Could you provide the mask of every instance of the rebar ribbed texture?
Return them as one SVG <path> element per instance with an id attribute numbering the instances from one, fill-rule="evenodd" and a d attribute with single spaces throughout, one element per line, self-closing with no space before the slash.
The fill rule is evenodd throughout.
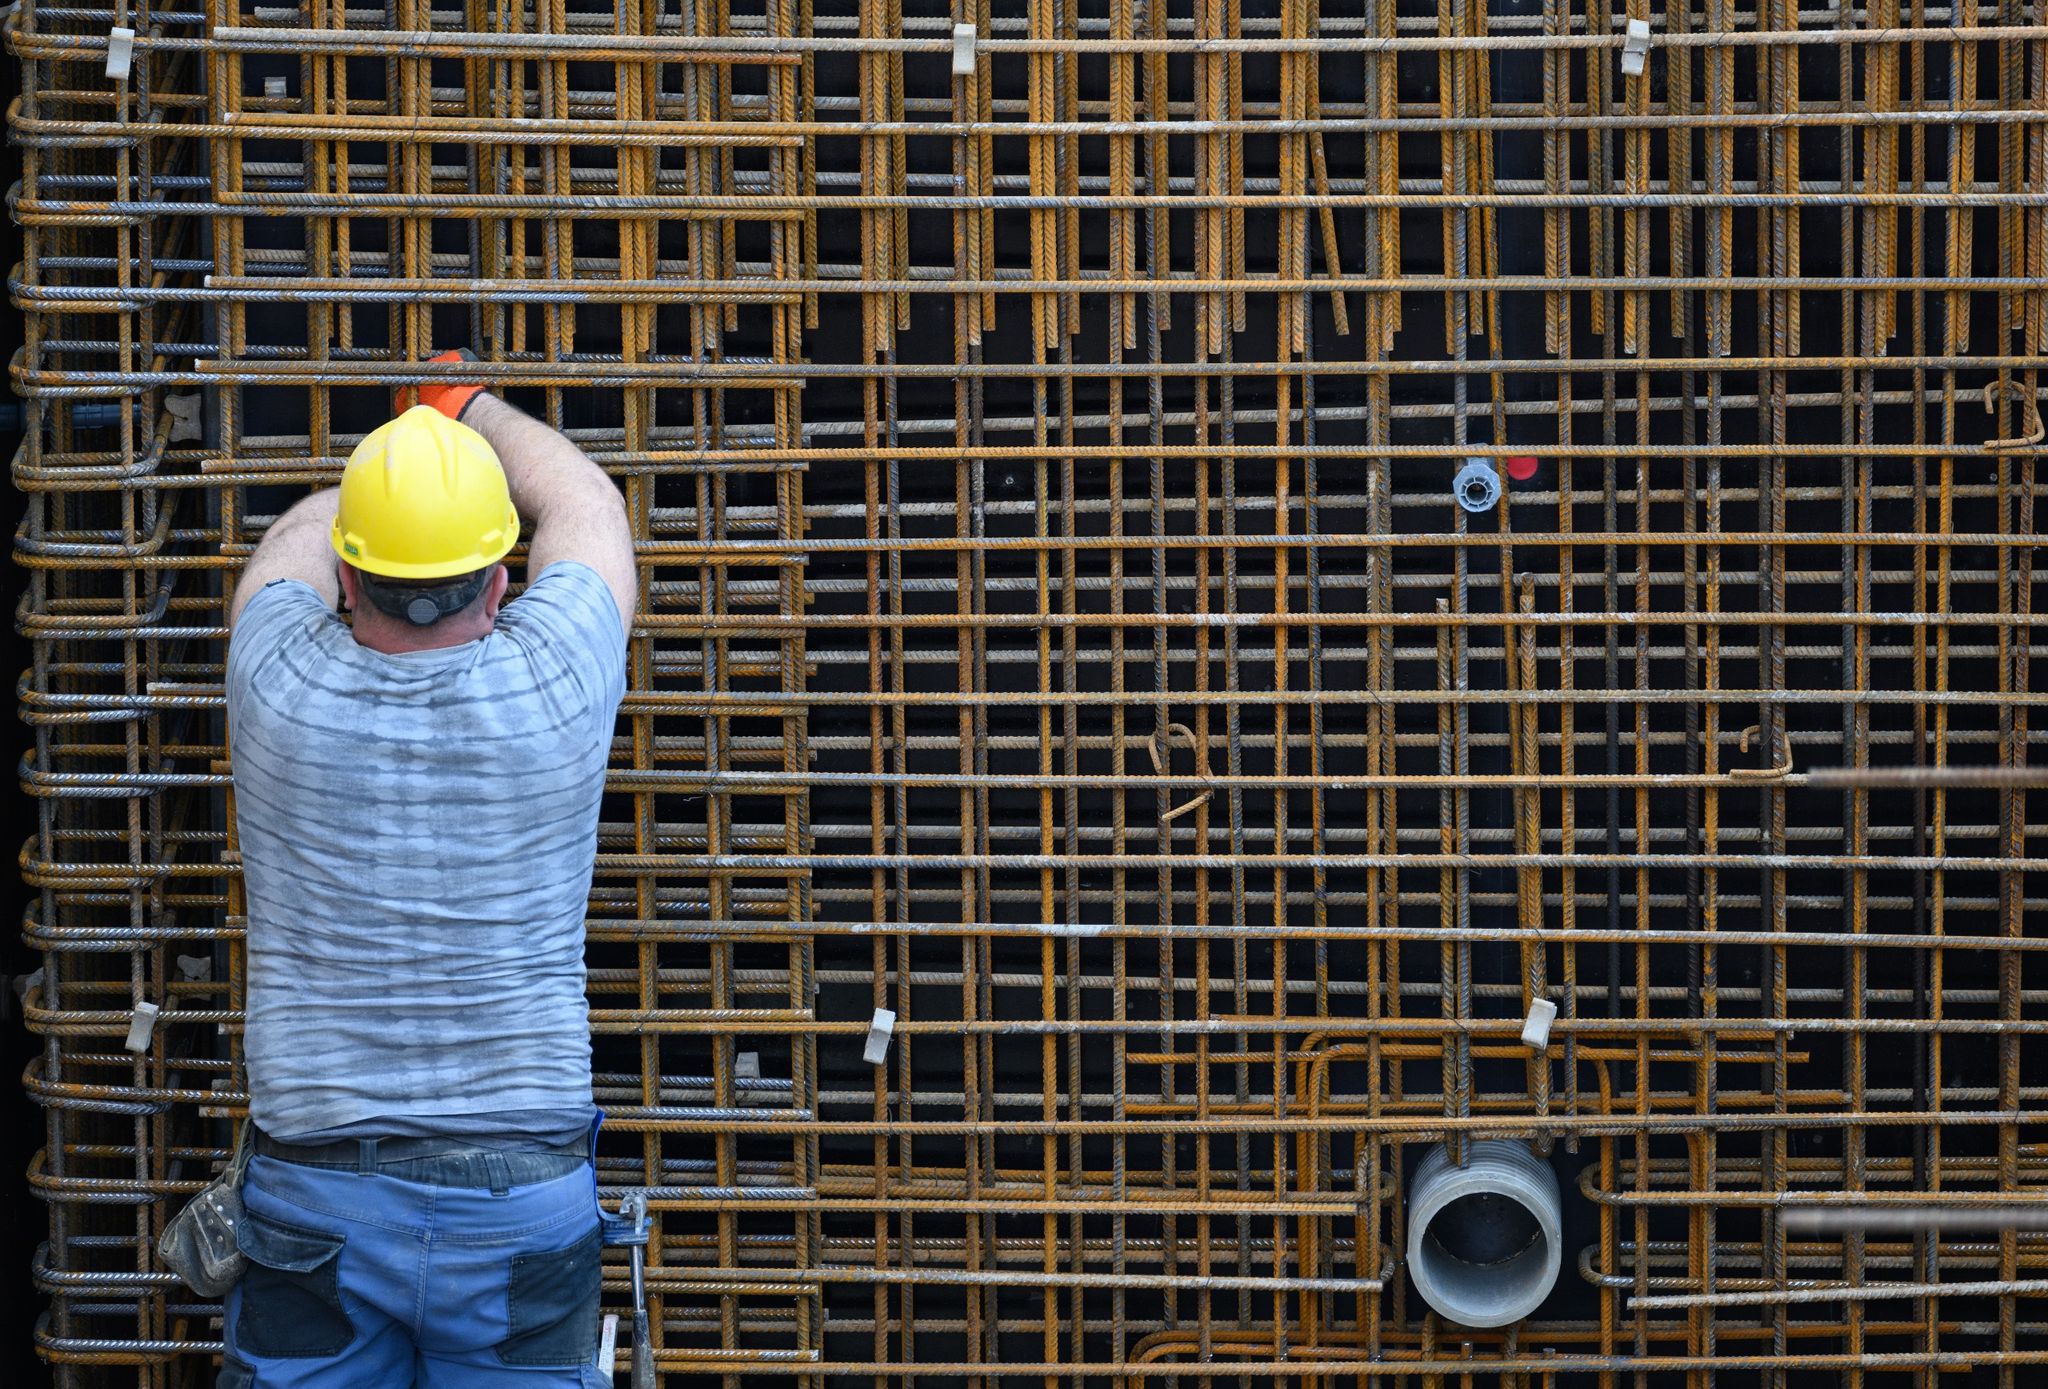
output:
<path id="1" fill-rule="evenodd" d="M 605 1193 L 653 1186 L 656 1359 L 671 1385 L 1004 1385 L 2019 1386 L 2048 1374 L 2048 1015 L 2031 764 L 2041 372 L 2048 359 L 2048 23 L 2041 2 L 1541 0 L 490 0 L 374 6 L 23 0 L 6 27 L 21 70 L 22 357 L 26 671 L 30 1020 L 47 1142 L 29 1178 L 48 1209 L 41 1344 L 64 1386 L 208 1383 L 220 1322 L 153 1261 L 163 1222 L 224 1158 L 243 1092 L 241 914 L 222 709 L 223 603 L 266 523 L 464 345 L 517 402 L 568 431 L 625 490 L 645 579 L 589 914 Z M 1564 1276 L 1530 1320 L 1485 1332 L 1442 1324 L 1408 1285 L 1403 1186 L 1422 1152 L 1481 1136 L 1534 1144 L 1564 1189 Z M 1476 458 L 1505 496 L 1468 512 L 1452 488 Z M 1541 1053 L 1519 1039 L 1538 997 L 1559 1009 Z M 897 1017 L 881 1065 L 862 1060 L 875 1010 Z M 113 28 L 135 32 L 130 75 L 107 73 Z"/>

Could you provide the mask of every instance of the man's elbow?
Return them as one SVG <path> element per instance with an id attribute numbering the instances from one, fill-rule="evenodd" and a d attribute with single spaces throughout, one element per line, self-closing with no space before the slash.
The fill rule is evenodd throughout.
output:
<path id="1" fill-rule="evenodd" d="M 630 536 L 630 524 L 627 502 L 622 490 L 607 476 L 601 474 L 585 489 L 588 495 L 580 500 L 580 507 L 586 517 L 601 525 L 618 527 L 621 532 Z"/>

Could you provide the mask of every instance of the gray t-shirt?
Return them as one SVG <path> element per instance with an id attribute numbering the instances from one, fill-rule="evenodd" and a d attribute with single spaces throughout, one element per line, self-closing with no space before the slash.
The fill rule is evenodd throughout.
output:
<path id="1" fill-rule="evenodd" d="M 556 563 L 503 610 L 488 637 L 451 648 L 392 655 L 365 648 L 305 583 L 272 582 L 249 602 L 232 630 L 226 681 L 238 835 L 248 906 L 248 1009 L 245 1041 L 255 1123 L 285 1142 L 407 1134 L 555 1138 L 585 1126 L 593 1112 L 583 937 L 605 766 L 624 683 L 624 641 L 616 604 L 604 582 L 583 564 Z"/>

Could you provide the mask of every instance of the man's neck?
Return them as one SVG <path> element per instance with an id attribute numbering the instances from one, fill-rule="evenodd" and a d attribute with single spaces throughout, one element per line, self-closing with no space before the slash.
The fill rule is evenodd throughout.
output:
<path id="1" fill-rule="evenodd" d="M 472 642 L 488 634 L 492 626 L 490 619 L 471 618 L 458 624 L 438 623 L 429 628 L 418 628 L 380 618 L 365 620 L 366 615 L 359 612 L 351 629 L 358 644 L 383 654 L 406 654 L 447 648 Z"/>

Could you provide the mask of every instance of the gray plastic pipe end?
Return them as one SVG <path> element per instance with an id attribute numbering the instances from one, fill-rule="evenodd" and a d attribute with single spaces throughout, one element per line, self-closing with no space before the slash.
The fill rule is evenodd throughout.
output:
<path id="1" fill-rule="evenodd" d="M 1474 1328 L 1500 1327 L 1528 1316 L 1544 1301 L 1559 1277 L 1562 1250 L 1560 1191 L 1553 1171 L 1526 1144 L 1510 1140 L 1476 1140 L 1468 1144 L 1468 1163 L 1460 1169 L 1441 1146 L 1432 1150 L 1417 1167 L 1409 1194 L 1407 1258 L 1410 1277 L 1422 1298 L 1444 1318 Z"/>

